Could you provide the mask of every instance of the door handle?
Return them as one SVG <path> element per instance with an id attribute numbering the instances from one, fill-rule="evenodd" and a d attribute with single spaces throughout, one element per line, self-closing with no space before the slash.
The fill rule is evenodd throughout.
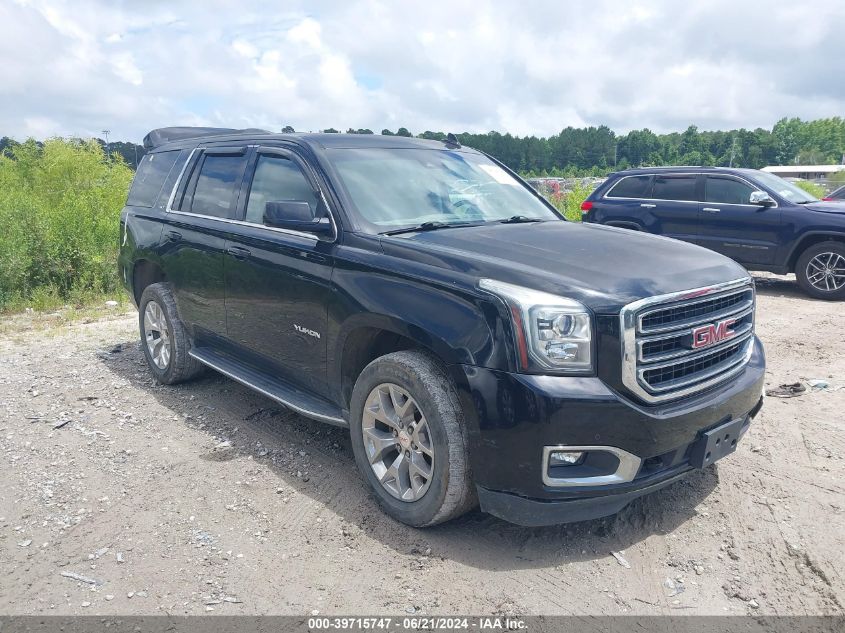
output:
<path id="1" fill-rule="evenodd" d="M 643 208 L 655 208 L 656 206 L 655 204 L 645 203 L 641 203 L 640 207 L 641 206 Z"/>
<path id="2" fill-rule="evenodd" d="M 165 234 L 166 240 L 176 242 L 182 240 L 182 234 L 176 231 L 167 231 Z"/>
<path id="3" fill-rule="evenodd" d="M 227 253 L 237 259 L 245 259 L 250 257 L 251 253 L 249 250 L 241 247 L 234 246 L 227 248 Z"/>
<path id="4" fill-rule="evenodd" d="M 702 210 L 709 213 L 719 213 L 721 209 L 709 207 L 703 207 Z"/>

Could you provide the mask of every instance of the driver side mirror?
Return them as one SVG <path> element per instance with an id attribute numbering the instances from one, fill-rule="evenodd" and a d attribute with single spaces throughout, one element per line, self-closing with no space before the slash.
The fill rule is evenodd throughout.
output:
<path id="1" fill-rule="evenodd" d="M 333 230 L 330 220 L 326 217 L 314 217 L 310 204 L 306 201 L 289 200 L 287 201 L 272 201 L 266 202 L 263 220 L 266 226 L 321 235 L 331 235 Z"/>
<path id="2" fill-rule="evenodd" d="M 750 195 L 750 204 L 759 205 L 765 207 L 773 206 L 775 202 L 768 193 L 764 191 L 759 190 L 757 191 L 753 191 Z"/>

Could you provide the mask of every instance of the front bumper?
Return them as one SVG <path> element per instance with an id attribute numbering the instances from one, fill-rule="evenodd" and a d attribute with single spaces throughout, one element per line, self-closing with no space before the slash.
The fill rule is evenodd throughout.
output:
<path id="1" fill-rule="evenodd" d="M 482 510 L 521 525 L 540 525 L 584 520 L 614 514 L 634 499 L 667 485 L 701 464 L 695 453 L 707 431 L 729 422 L 741 421 L 742 434 L 761 405 L 765 364 L 762 345 L 755 338 L 752 356 L 745 369 L 724 385 L 672 403 L 650 406 L 642 405 L 613 390 L 597 378 L 534 376 L 466 366 L 452 367 L 469 427 L 471 464 Z M 560 446 L 610 446 L 640 458 L 640 464 L 632 480 L 604 485 L 551 485 L 543 458 L 544 448 Z"/>

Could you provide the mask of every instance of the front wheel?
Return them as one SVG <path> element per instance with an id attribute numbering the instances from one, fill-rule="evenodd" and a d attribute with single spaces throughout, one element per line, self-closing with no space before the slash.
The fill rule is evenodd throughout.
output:
<path id="1" fill-rule="evenodd" d="M 845 244 L 841 242 L 828 241 L 811 246 L 802 253 L 796 263 L 795 273 L 799 286 L 809 295 L 816 298 L 828 300 L 845 300 Z"/>
<path id="2" fill-rule="evenodd" d="M 440 363 L 428 353 L 416 351 L 402 351 L 378 358 L 365 368 L 356 382 L 350 404 L 350 425 L 352 445 L 357 465 L 384 510 L 395 519 L 415 527 L 431 526 L 459 516 L 474 506 L 476 500 L 468 463 L 468 443 L 462 410 L 454 386 Z"/>

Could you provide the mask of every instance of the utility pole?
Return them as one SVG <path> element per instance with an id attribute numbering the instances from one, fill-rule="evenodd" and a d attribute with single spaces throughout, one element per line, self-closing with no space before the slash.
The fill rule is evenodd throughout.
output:
<path id="1" fill-rule="evenodd" d="M 107 160 L 111 161 L 110 160 L 110 153 L 109 138 L 110 130 L 106 129 L 103 129 L 102 132 L 105 138 Z"/>
<path id="2" fill-rule="evenodd" d="M 133 143 L 134 158 L 134 162 L 135 170 L 137 171 L 138 164 L 137 151 L 137 144 Z"/>
<path id="3" fill-rule="evenodd" d="M 734 137 L 732 143 L 730 159 L 729 163 L 729 167 L 733 167 L 733 163 L 735 154 L 736 142 L 736 137 Z"/>

